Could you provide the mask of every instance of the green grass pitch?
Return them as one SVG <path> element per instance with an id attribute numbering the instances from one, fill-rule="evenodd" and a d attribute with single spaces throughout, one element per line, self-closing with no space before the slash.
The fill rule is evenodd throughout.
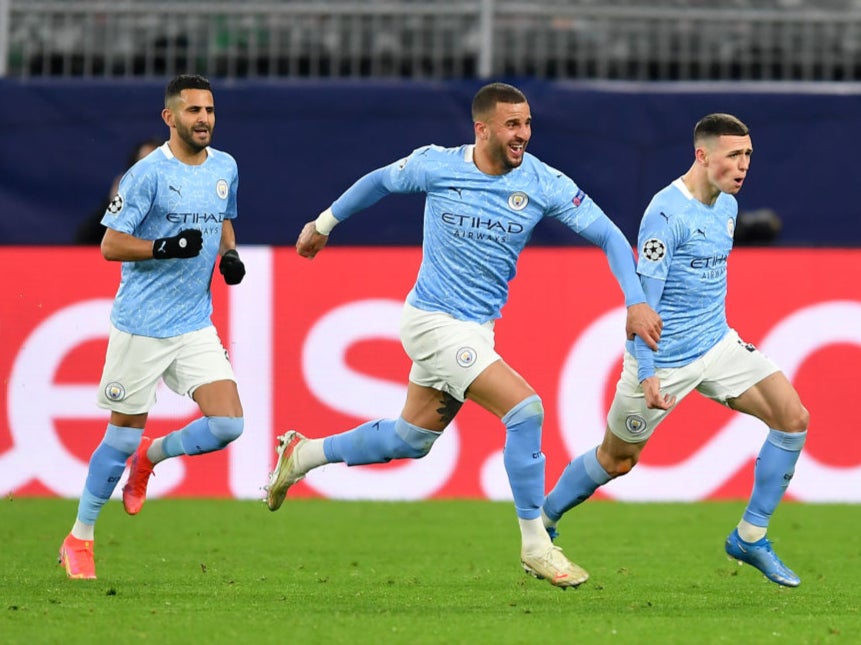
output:
<path id="1" fill-rule="evenodd" d="M 783 503 L 769 531 L 779 555 L 803 578 L 801 587 L 789 590 L 768 582 L 753 568 L 730 561 L 723 552 L 723 540 L 741 516 L 743 503 L 643 504 L 591 501 L 564 517 L 558 544 L 592 576 L 580 589 L 563 591 L 523 574 L 519 564 L 519 538 L 512 504 L 465 500 L 400 503 L 340 502 L 316 499 L 287 500 L 279 512 L 270 513 L 261 502 L 177 499 L 149 501 L 139 516 L 126 517 L 119 502 L 111 502 L 102 513 L 97 533 L 98 581 L 68 580 L 56 561 L 57 548 L 74 520 L 76 501 L 56 499 L 0 499 L 0 642 L 5 644 L 72 643 L 277 643 L 281 644 L 482 643 L 848 643 L 861 643 L 861 507 Z"/>

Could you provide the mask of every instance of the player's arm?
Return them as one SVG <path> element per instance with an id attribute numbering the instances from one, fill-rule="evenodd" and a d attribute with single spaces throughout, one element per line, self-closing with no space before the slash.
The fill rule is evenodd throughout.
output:
<path id="1" fill-rule="evenodd" d="M 297 252 L 303 257 L 312 258 L 325 247 L 329 235 L 336 225 L 351 215 L 372 205 L 390 193 L 385 181 L 385 175 L 388 167 L 383 167 L 370 172 L 362 177 L 351 186 L 328 208 L 319 215 L 316 220 L 306 223 L 301 232 L 296 244 Z"/>
<path id="2" fill-rule="evenodd" d="M 224 256 L 225 253 L 231 250 L 236 250 L 236 243 L 235 230 L 232 223 L 232 220 L 228 219 L 223 219 L 221 237 L 219 249 L 219 255 Z"/>
<path id="3" fill-rule="evenodd" d="M 370 172 L 359 179 L 314 220 L 303 227 L 296 244 L 297 251 L 302 257 L 312 258 L 325 247 L 329 235 L 334 227 L 355 213 L 367 208 L 391 193 L 406 193 L 427 192 L 427 165 L 423 162 L 424 154 L 434 146 L 424 146 L 413 151 L 409 156 Z"/>
<path id="4" fill-rule="evenodd" d="M 611 270 L 624 293 L 627 310 L 626 333 L 641 338 L 651 349 L 656 350 L 662 327 L 662 320 L 648 303 L 638 276 L 632 248 L 623 234 L 613 222 L 605 216 L 600 216 L 580 232 L 585 239 L 602 248 L 607 257 Z"/>
<path id="5" fill-rule="evenodd" d="M 192 258 L 198 255 L 202 248 L 202 232 L 198 229 L 185 229 L 173 236 L 151 240 L 140 238 L 119 229 L 124 228 L 129 231 L 133 231 L 149 211 L 153 203 L 157 181 L 154 172 L 135 173 L 133 169 L 126 172 L 120 182 L 120 192 L 115 196 L 102 219 L 102 224 L 107 227 L 101 243 L 101 251 L 104 258 L 110 261 L 136 261 L 152 259 Z M 126 193 L 125 200 L 120 193 Z"/>
<path id="6" fill-rule="evenodd" d="M 219 249 L 219 253 L 221 256 L 218 267 L 220 272 L 223 276 L 226 284 L 231 285 L 239 284 L 242 280 L 246 272 L 245 267 L 239 256 L 236 246 L 235 232 L 231 219 L 224 219 L 222 226 L 222 231 Z"/>
<path id="7" fill-rule="evenodd" d="M 660 381 L 655 372 L 653 352 L 640 337 L 636 336 L 634 340 L 634 351 L 638 364 L 638 379 L 644 392 L 647 407 L 653 409 L 669 409 L 676 401 L 676 397 L 660 393 Z M 648 305 L 656 310 L 662 294 L 665 283 L 664 280 L 641 275 L 641 281 Z"/>
<path id="8" fill-rule="evenodd" d="M 146 240 L 111 228 L 107 228 L 101 243 L 101 251 L 104 258 L 110 261 L 135 261 L 152 259 L 188 258 L 197 256 L 202 248 L 202 232 L 197 229 L 186 229 L 181 231 L 175 236 L 153 240 Z"/>

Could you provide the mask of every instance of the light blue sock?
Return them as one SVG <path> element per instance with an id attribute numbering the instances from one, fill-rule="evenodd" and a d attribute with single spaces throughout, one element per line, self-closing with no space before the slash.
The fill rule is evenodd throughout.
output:
<path id="1" fill-rule="evenodd" d="M 324 439 L 323 447 L 327 461 L 331 463 L 344 462 L 349 466 L 388 462 L 394 459 L 406 458 L 417 459 L 425 456 L 441 433 L 424 429 L 409 423 L 400 417 L 396 419 L 381 419 L 367 422 L 353 429 Z"/>
<path id="2" fill-rule="evenodd" d="M 192 455 L 207 453 L 219 450 L 225 447 L 240 436 L 244 427 L 244 417 L 221 417 L 213 416 L 211 417 L 202 417 L 193 421 L 183 428 L 170 433 L 164 439 L 162 449 L 168 458 L 185 454 Z"/>
<path id="3" fill-rule="evenodd" d="M 544 502 L 543 509 L 546 516 L 555 522 L 559 520 L 565 512 L 589 498 L 597 488 L 611 480 L 609 475 L 600 464 L 597 458 L 597 447 L 577 457 L 567 465 L 553 489 L 547 496 Z"/>
<path id="4" fill-rule="evenodd" d="M 502 419 L 506 429 L 506 438 L 503 454 L 503 461 L 513 496 L 517 517 L 521 519 L 535 519 L 539 517 L 541 504 L 544 496 L 545 476 L 545 457 L 541 450 L 541 437 L 544 412 L 540 397 L 533 395 L 523 400 L 508 412 Z"/>
<path id="5" fill-rule="evenodd" d="M 761 449 L 755 464 L 755 481 L 751 498 L 743 516 L 744 520 L 755 526 L 767 527 L 771 517 L 782 498 L 794 474 L 795 466 L 806 439 L 807 431 L 796 433 L 788 433 L 770 428 L 768 436 Z"/>
<path id="6" fill-rule="evenodd" d="M 82 524 L 94 525 L 101 509 L 108 500 L 119 482 L 128 459 L 132 455 L 139 444 L 143 431 L 139 429 L 122 427 L 108 424 L 103 440 L 95 450 L 90 458 L 85 486 L 79 501 L 77 518 Z"/>

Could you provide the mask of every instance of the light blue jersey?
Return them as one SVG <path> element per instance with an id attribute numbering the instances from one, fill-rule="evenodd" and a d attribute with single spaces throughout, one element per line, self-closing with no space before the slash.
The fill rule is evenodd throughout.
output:
<path id="1" fill-rule="evenodd" d="M 508 297 L 509 281 L 515 277 L 517 260 L 537 223 L 545 216 L 557 219 L 579 234 L 596 221 L 603 220 L 601 230 L 629 252 L 632 248 L 603 212 L 569 177 L 526 153 L 520 166 L 502 175 L 486 175 L 477 168 L 473 159 L 473 145 L 445 148 L 431 145 L 417 149 L 407 157 L 370 173 L 357 182 L 332 204 L 332 214 L 340 221 L 391 193 L 425 193 L 423 256 L 416 283 L 407 297 L 408 302 L 419 309 L 443 312 L 459 319 L 482 323 L 499 317 Z M 631 302 L 645 300 L 638 283 Z M 619 265 L 617 276 L 627 271 L 623 255 Z M 635 276 L 632 254 L 629 273 Z"/>
<path id="2" fill-rule="evenodd" d="M 210 286 L 214 265 L 220 246 L 223 220 L 237 217 L 238 170 L 235 160 L 227 153 L 208 148 L 208 157 L 202 165 L 188 165 L 177 160 L 166 143 L 129 169 L 120 181 L 118 194 L 112 201 L 102 219 L 104 226 L 141 238 L 151 240 L 175 235 L 184 229 L 197 228 L 203 232 L 203 247 L 199 255 L 188 259 L 147 260 L 122 263 L 121 279 L 110 320 L 119 329 L 129 333 L 159 338 L 167 338 L 203 328 L 211 324 L 212 307 Z"/>
<path id="3" fill-rule="evenodd" d="M 658 352 L 653 354 L 656 367 L 681 367 L 703 355 L 725 336 L 729 329 L 726 317 L 725 304 L 727 289 L 727 262 L 732 246 L 738 207 L 735 197 L 721 192 L 713 206 L 708 206 L 694 198 L 680 178 L 655 195 L 646 210 L 641 223 L 638 241 L 639 252 L 638 271 L 642 276 L 664 281 L 663 292 L 655 307 L 664 322 Z"/>

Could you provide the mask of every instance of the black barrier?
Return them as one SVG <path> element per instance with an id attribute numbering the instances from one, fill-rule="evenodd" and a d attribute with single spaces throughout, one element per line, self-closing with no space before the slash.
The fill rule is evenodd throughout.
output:
<path id="1" fill-rule="evenodd" d="M 853 246 L 861 243 L 861 219 L 855 211 L 855 141 L 861 128 L 861 89 L 856 85 L 656 84 L 606 83 L 602 85 L 514 80 L 529 96 L 534 122 L 529 151 L 572 177 L 614 219 L 633 242 L 641 214 L 652 194 L 684 172 L 692 161 L 691 131 L 696 120 L 707 112 L 724 111 L 736 114 L 751 126 L 754 148 L 752 168 L 740 198 L 741 211 L 772 211 L 781 223 L 774 237 L 759 242 L 791 246 Z M 426 142 L 450 147 L 474 140 L 468 105 L 480 81 L 425 82 L 407 81 L 223 81 L 214 80 L 218 120 L 213 145 L 236 156 L 240 170 L 238 237 L 242 244 L 292 244 L 303 223 L 316 215 L 365 172 L 402 157 Z M 4 244 L 71 244 L 77 224 L 102 203 L 116 173 L 123 171 L 130 148 L 141 139 L 168 133 L 160 118 L 164 81 L 0 80 L 0 241 Z M 409 245 L 421 242 L 422 199 L 418 195 L 387 198 L 337 230 L 339 245 Z M 535 232 L 534 245 L 581 244 L 577 237 L 544 222 Z"/>

